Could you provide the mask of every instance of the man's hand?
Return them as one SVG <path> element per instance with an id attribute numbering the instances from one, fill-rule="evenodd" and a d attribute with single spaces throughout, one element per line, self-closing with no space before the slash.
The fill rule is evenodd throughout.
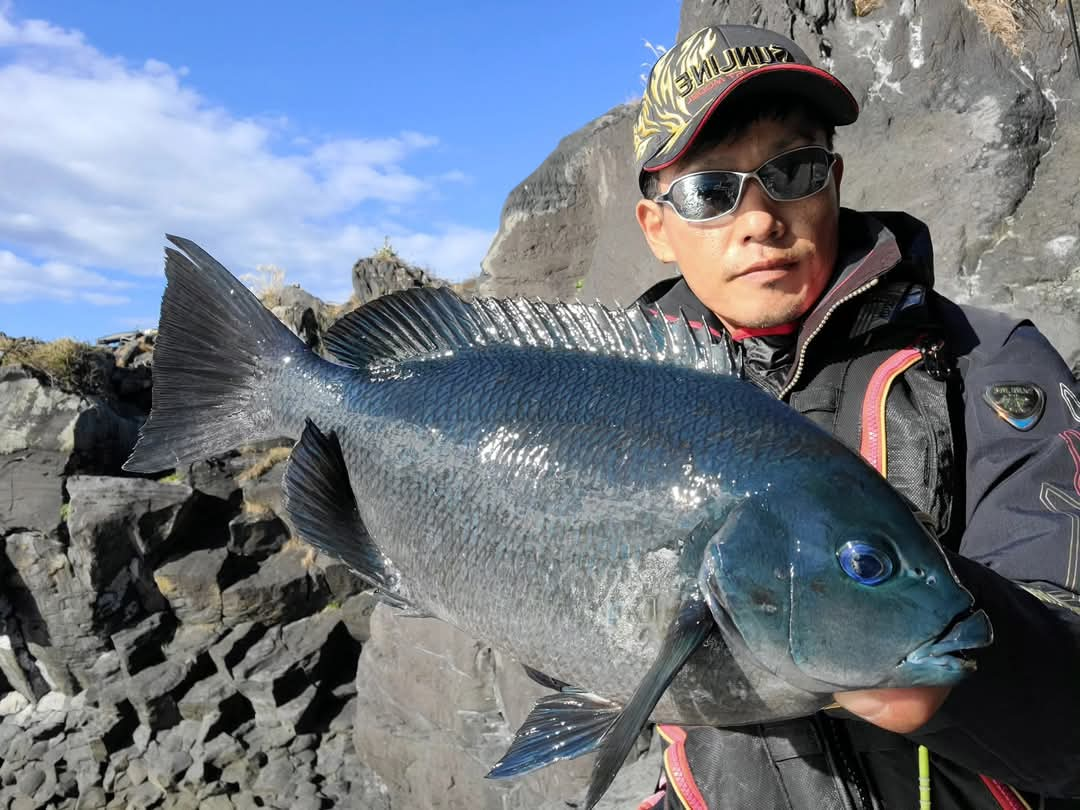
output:
<path id="1" fill-rule="evenodd" d="M 925 724 L 943 704 L 952 687 L 915 687 L 852 691 L 835 693 L 834 698 L 841 707 L 869 722 L 892 732 L 903 734 L 911 733 Z"/>

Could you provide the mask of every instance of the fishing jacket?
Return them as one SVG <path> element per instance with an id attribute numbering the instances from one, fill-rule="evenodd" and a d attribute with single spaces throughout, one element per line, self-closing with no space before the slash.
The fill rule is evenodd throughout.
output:
<path id="1" fill-rule="evenodd" d="M 937 532 L 958 577 L 993 621 L 995 642 L 976 654 L 978 670 L 957 687 L 927 725 L 906 737 L 882 730 L 840 710 L 827 710 L 809 718 L 737 729 L 659 726 L 665 765 L 656 794 L 640 804 L 646 808 L 772 808 L 832 810 L 1080 808 L 1080 562 L 1080 388 L 1063 359 L 1030 322 L 954 303 L 934 292 L 932 246 L 926 225 L 901 212 L 865 214 L 841 209 L 841 253 L 828 291 L 795 328 L 729 334 L 679 277 L 659 283 L 638 299 L 640 304 L 705 322 L 716 339 L 727 343 L 744 377 L 803 413 L 872 463 Z M 874 633 L 852 616 L 852 632 Z"/>

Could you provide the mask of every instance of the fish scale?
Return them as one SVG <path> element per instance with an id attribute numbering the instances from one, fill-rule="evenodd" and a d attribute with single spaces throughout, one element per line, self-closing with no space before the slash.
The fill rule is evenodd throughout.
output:
<path id="1" fill-rule="evenodd" d="M 733 375 L 729 356 L 688 320 L 637 309 L 490 299 L 463 302 L 448 290 L 416 289 L 381 299 L 342 318 L 325 337 L 337 363 L 316 356 L 266 310 L 236 279 L 193 242 L 171 238 L 183 252 L 167 249 L 165 293 L 154 367 L 154 406 L 126 469 L 151 473 L 266 437 L 297 438 L 283 480 L 287 516 L 303 539 L 342 560 L 394 607 L 437 617 L 514 656 L 543 676 L 575 687 L 540 700 L 491 776 L 512 776 L 600 748 L 586 806 L 603 792 L 647 719 L 690 724 L 739 725 L 810 714 L 840 689 L 956 684 L 974 665 L 957 652 L 989 645 L 992 628 L 953 574 L 944 553 L 895 491 L 860 458 L 791 409 Z M 206 345 L 221 348 L 212 372 L 202 359 Z"/>

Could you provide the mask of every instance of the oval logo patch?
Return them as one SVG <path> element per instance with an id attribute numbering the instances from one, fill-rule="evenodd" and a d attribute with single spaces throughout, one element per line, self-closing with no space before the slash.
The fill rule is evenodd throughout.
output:
<path id="1" fill-rule="evenodd" d="M 1023 431 L 1029 430 L 1037 424 L 1045 409 L 1045 395 L 1040 387 L 1032 383 L 1001 383 L 987 386 L 983 393 L 983 399 L 999 417 L 1018 430 Z"/>

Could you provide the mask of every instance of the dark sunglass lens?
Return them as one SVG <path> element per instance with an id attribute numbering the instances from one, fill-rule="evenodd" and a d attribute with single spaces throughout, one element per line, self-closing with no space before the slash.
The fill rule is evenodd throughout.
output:
<path id="1" fill-rule="evenodd" d="M 728 212 L 734 207 L 740 184 L 738 176 L 725 172 L 711 172 L 706 174 L 694 175 L 682 178 L 673 183 L 669 192 L 669 199 L 679 215 L 689 220 L 703 220 L 718 216 Z"/>
<path id="2" fill-rule="evenodd" d="M 829 176 L 829 153 L 822 149 L 814 147 L 805 149 L 800 149 L 777 157 L 765 164 L 758 173 L 764 186 L 770 195 L 780 200 L 801 198 L 818 192 L 827 184 Z"/>

